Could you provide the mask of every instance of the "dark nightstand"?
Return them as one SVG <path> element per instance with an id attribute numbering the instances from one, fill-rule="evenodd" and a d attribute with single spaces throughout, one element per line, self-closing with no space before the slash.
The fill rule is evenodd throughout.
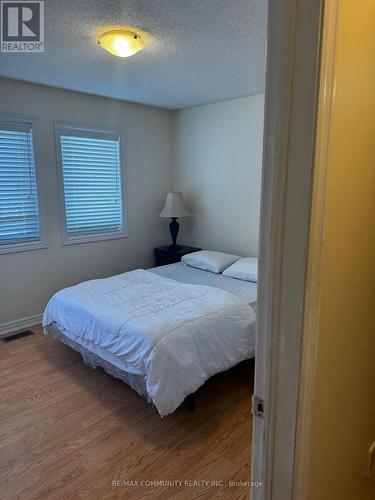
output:
<path id="1" fill-rule="evenodd" d="M 180 262 L 183 255 L 202 250 L 198 248 L 186 246 L 182 246 L 182 245 L 174 249 L 172 246 L 165 246 L 154 248 L 155 262 L 156 267 L 169 264 Z"/>

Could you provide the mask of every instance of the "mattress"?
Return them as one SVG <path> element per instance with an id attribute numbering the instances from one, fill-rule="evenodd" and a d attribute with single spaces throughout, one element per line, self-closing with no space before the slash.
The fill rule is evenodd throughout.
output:
<path id="1" fill-rule="evenodd" d="M 154 273 L 167 278 L 173 279 L 182 283 L 186 283 L 200 285 L 204 285 L 218 288 L 235 295 L 239 297 L 247 303 L 253 306 L 257 298 L 257 283 L 237 279 L 191 267 L 181 263 L 176 263 L 150 269 L 148 270 Z"/>

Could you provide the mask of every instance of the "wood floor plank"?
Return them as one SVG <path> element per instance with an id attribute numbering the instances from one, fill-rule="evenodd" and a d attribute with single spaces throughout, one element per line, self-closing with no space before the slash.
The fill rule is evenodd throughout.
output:
<path id="1" fill-rule="evenodd" d="M 197 409 L 190 413 L 183 405 L 172 415 L 161 419 L 156 410 L 127 386 L 99 370 L 92 370 L 83 364 L 79 355 L 64 345 L 42 335 L 41 327 L 35 327 L 33 336 L 0 345 L 0 468 L 1 498 L 8 500 L 54 499 L 58 500 L 87 498 L 92 499 L 183 499 L 187 498 L 212 499 L 222 498 L 239 499 L 249 498 L 247 483 L 250 479 L 251 416 L 250 409 L 250 397 L 252 392 L 253 362 L 246 362 L 209 380 L 197 393 Z M 240 483 L 231 486 L 230 481 Z"/>

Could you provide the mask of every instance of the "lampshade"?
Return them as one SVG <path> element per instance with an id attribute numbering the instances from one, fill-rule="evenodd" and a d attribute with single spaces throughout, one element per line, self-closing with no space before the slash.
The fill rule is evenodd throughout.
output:
<path id="1" fill-rule="evenodd" d="M 191 216 L 190 212 L 186 206 L 183 197 L 183 193 L 169 192 L 167 196 L 165 204 L 161 212 L 160 213 L 160 217 L 184 217 Z"/>

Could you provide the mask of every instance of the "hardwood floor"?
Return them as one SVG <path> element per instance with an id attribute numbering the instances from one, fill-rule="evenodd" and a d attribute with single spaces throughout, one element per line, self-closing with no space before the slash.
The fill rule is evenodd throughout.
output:
<path id="1" fill-rule="evenodd" d="M 229 481 L 250 482 L 251 415 L 250 409 L 253 375 L 253 362 L 246 362 L 209 380 L 197 393 L 197 409 L 189 413 L 183 405 L 174 414 L 161 419 L 155 409 L 144 401 L 126 385 L 99 370 L 92 370 L 83 364 L 79 355 L 59 342 L 41 335 L 41 327 L 34 327 L 35 335 L 0 345 L 0 496 L 3 500 L 56 499 L 60 500 L 80 498 L 101 499 L 152 499 L 219 498 L 242 499 L 249 498 L 249 485 L 230 485 Z M 157 486 L 150 481 L 163 481 L 168 482 Z M 208 485 L 203 481 L 217 481 Z"/>

